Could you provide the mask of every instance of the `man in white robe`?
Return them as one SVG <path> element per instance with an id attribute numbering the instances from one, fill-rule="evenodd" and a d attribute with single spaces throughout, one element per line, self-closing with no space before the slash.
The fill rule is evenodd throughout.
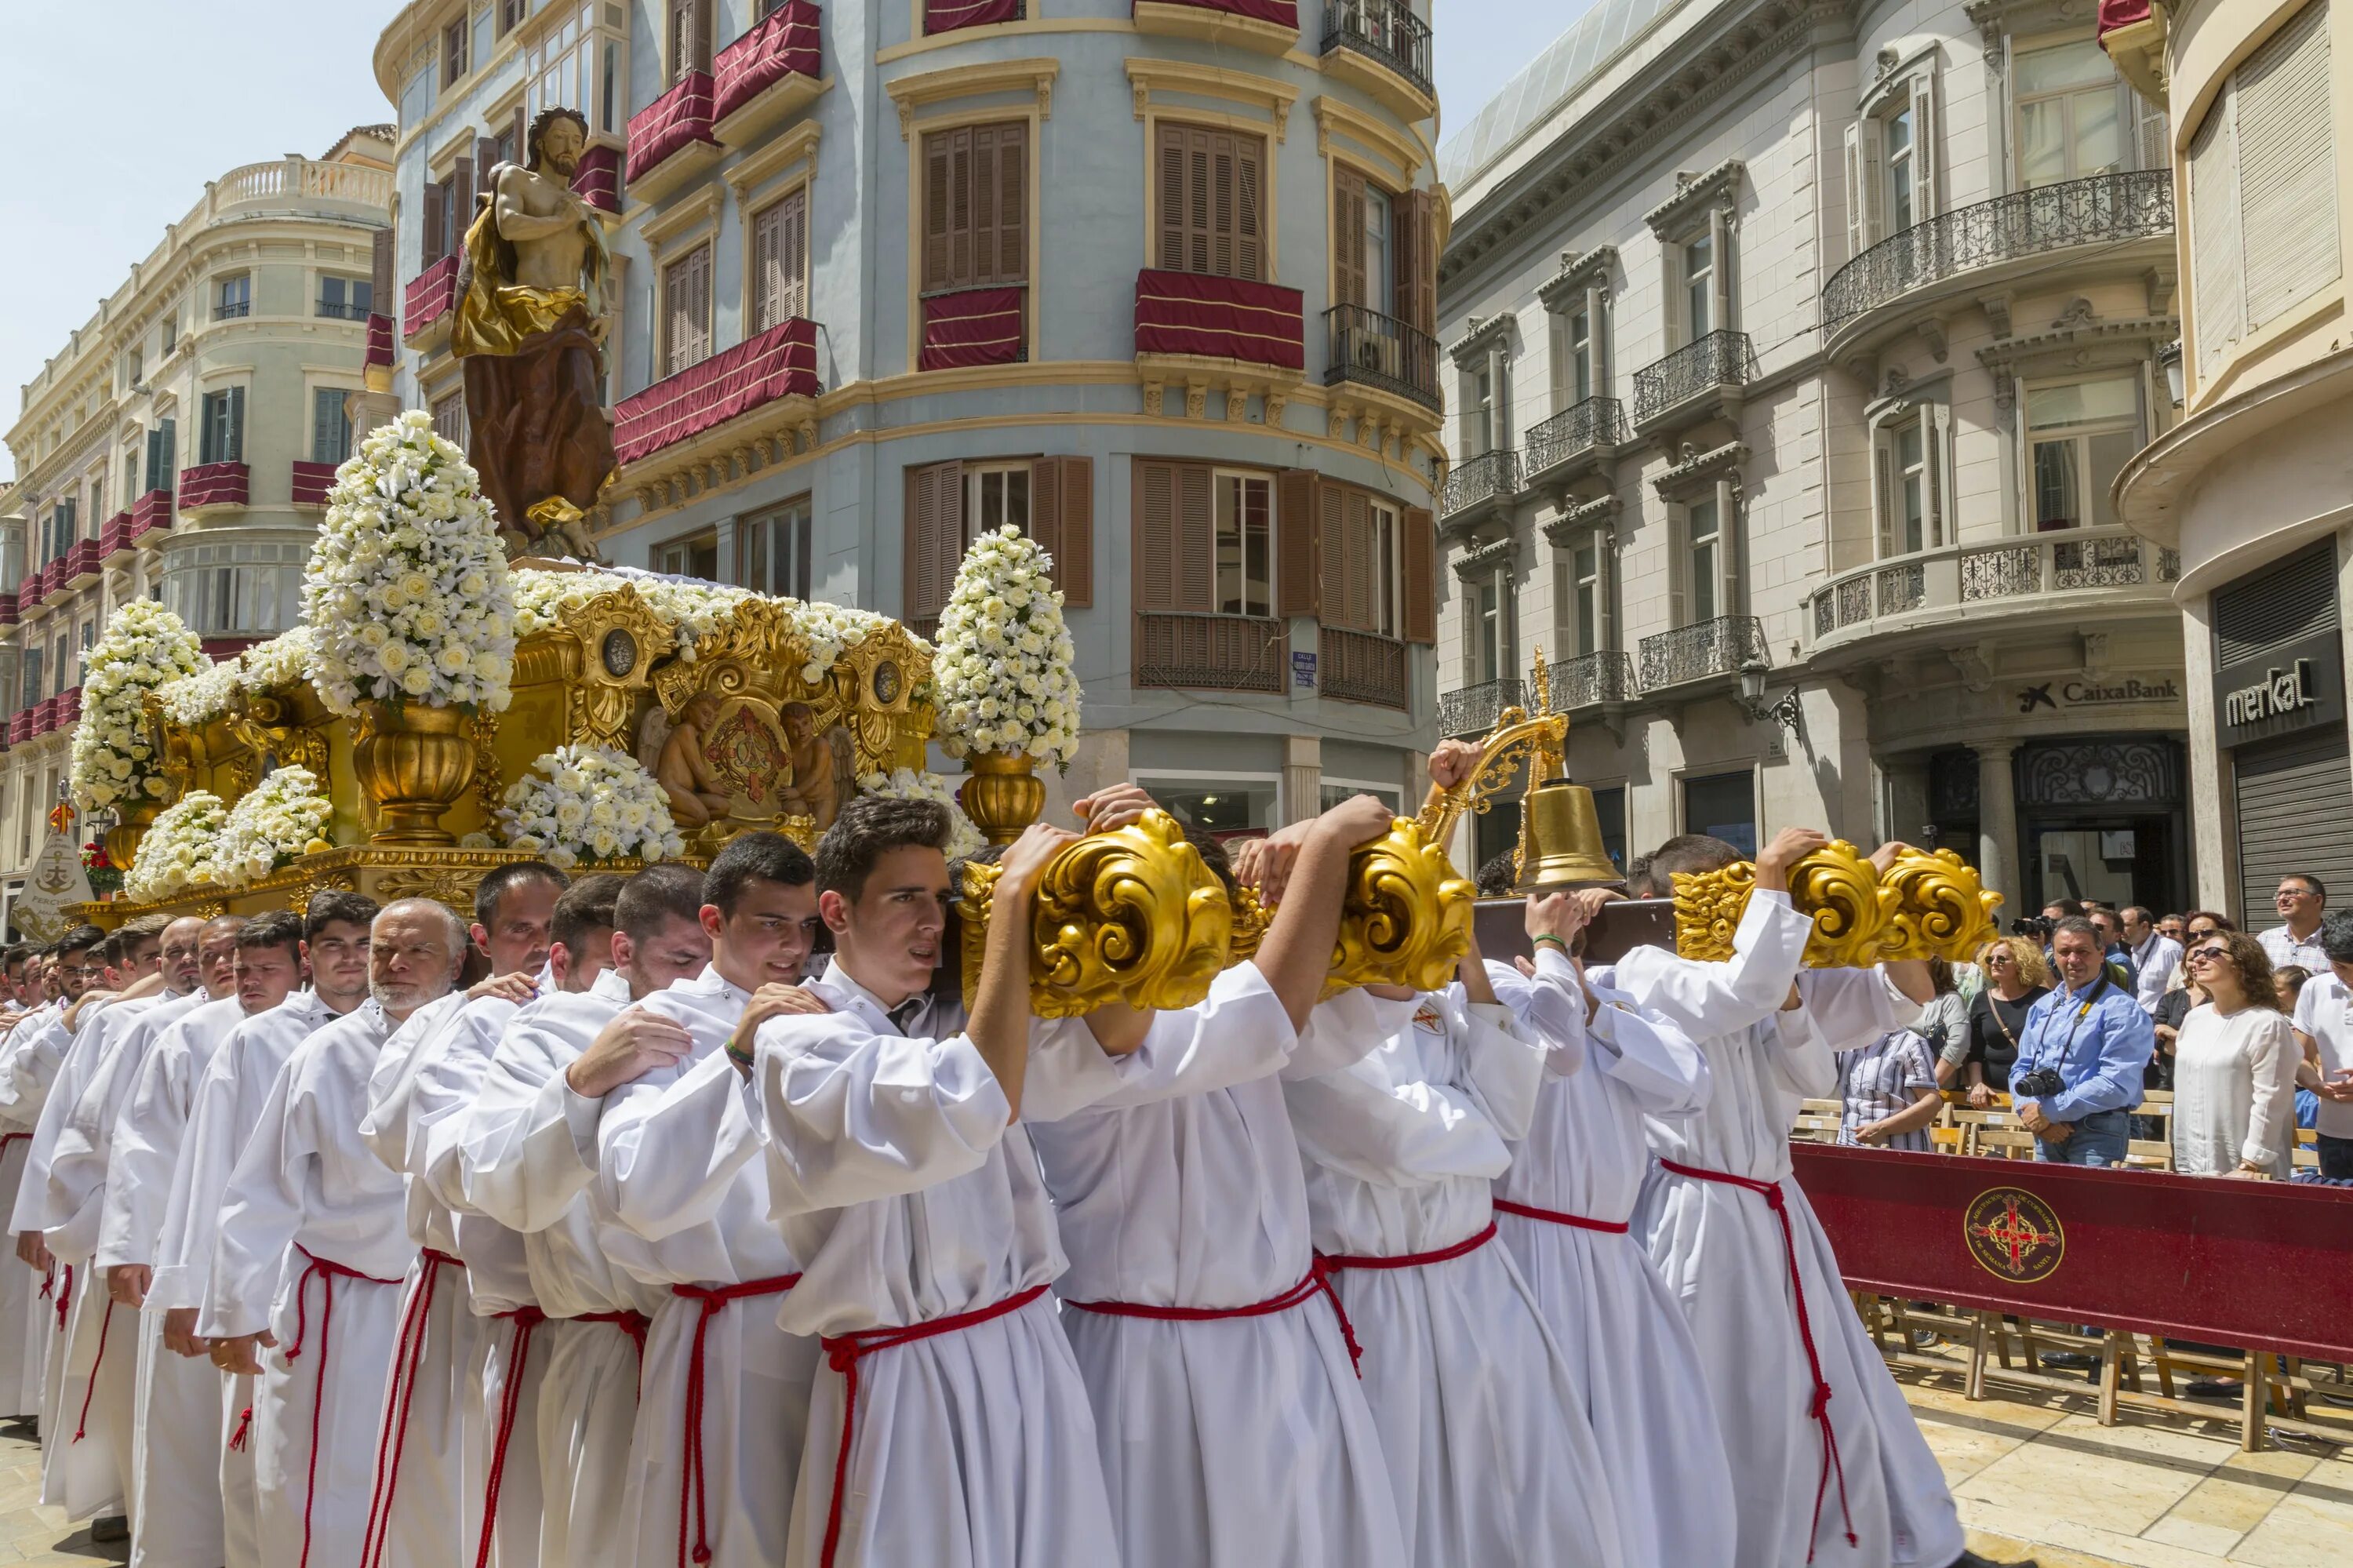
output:
<path id="1" fill-rule="evenodd" d="M 614 1261 L 634 1277 L 668 1291 L 649 1329 L 622 1528 L 640 1563 L 770 1568 L 784 1558 L 793 1500 L 782 1478 L 797 1469 L 818 1351 L 813 1338 L 789 1336 L 777 1328 L 776 1303 L 797 1287 L 797 1257 L 766 1219 L 770 1197 L 739 1082 L 723 1052 L 748 1046 L 762 1020 L 790 1010 L 821 1014 L 824 1005 L 796 985 L 816 938 L 817 902 L 809 857 L 780 834 L 750 832 L 728 842 L 705 875 L 700 919 L 712 942 L 711 964 L 698 975 L 650 994 L 631 1010 L 676 1025 L 667 1045 L 649 1034 L 644 1047 L 672 1055 L 619 1085 L 612 1079 L 630 1064 L 575 1063 L 565 1076 L 595 1122 L 597 1204 L 614 1219 L 604 1238 Z"/>
<path id="2" fill-rule="evenodd" d="M 522 1004 L 537 994 L 547 959 L 554 906 L 568 883 L 561 872 L 541 862 L 518 862 L 495 868 L 478 884 L 470 941 L 490 959 L 491 980 L 424 1007 L 387 1041 L 372 1074 L 361 1133 L 381 1161 L 406 1180 L 406 1227 L 420 1251 L 403 1291 L 404 1352 L 386 1398 L 392 1440 L 371 1506 L 394 1557 L 479 1556 L 504 1379 L 486 1362 L 504 1363 L 513 1345 L 527 1344 L 525 1314 L 535 1313 L 517 1241 L 496 1227 L 480 1226 L 461 1239 L 456 1214 L 423 1177 L 425 1123 L 470 1095 L 473 1069 Z M 529 1480 L 511 1493 L 501 1485 L 502 1513 L 517 1530 L 502 1568 L 530 1568 L 536 1552 L 535 1463 Z M 456 1038 L 473 1043 L 452 1053 Z"/>
<path id="3" fill-rule="evenodd" d="M 200 1332 L 212 1340 L 215 1365 L 256 1377 L 252 1431 L 263 1567 L 448 1568 L 455 1552 L 424 1559 L 401 1555 L 368 1511 L 378 1452 L 395 1467 L 405 1452 L 383 1415 L 397 1415 L 386 1394 L 399 1335 L 400 1287 L 418 1250 L 405 1226 L 405 1185 L 360 1139 L 368 1080 L 386 1040 L 417 1010 L 449 993 L 465 958 L 467 927 L 439 903 L 408 898 L 385 907 L 370 928 L 370 1001 L 302 1041 L 280 1074 L 227 1184 Z"/>
<path id="4" fill-rule="evenodd" d="M 380 907 L 373 898 L 332 889 L 313 895 L 303 916 L 301 958 L 311 987 L 233 1028 L 195 1078 L 156 1245 L 156 1269 L 148 1292 L 148 1308 L 163 1314 L 162 1337 L 166 1351 L 211 1367 L 210 1343 L 195 1332 L 201 1309 L 208 1296 L 225 1189 L 286 1062 L 309 1035 L 354 1011 L 369 999 L 369 929 Z M 254 1568 L 260 1563 L 259 1509 L 251 1438 L 253 1376 L 240 1372 L 219 1377 L 219 1478 L 227 1568 Z"/>
<path id="5" fill-rule="evenodd" d="M 537 1433 L 542 1502 L 541 1561 L 554 1568 L 634 1568 L 640 1559 L 625 1507 L 646 1340 L 652 1317 L 671 1293 L 617 1266 L 605 1236 L 611 1221 L 594 1198 L 597 1097 L 584 1096 L 566 1080 L 575 1064 L 593 1090 L 617 1068 L 616 1086 L 674 1060 L 670 1053 L 645 1047 L 641 1035 L 687 1048 L 687 1032 L 661 1014 L 622 1010 L 664 987 L 701 973 L 710 963 L 712 941 L 702 924 L 703 874 L 689 866 L 666 863 L 629 877 L 615 901 L 607 967 L 586 990 L 564 990 L 523 1008 L 501 1039 L 471 1105 L 442 1125 L 457 1142 L 457 1167 L 466 1208 L 521 1233 L 531 1282 L 548 1321 Z"/>
<path id="6" fill-rule="evenodd" d="M 1799 969 L 1811 923 L 1789 905 L 1788 868 L 1827 842 L 1821 833 L 1793 828 L 1781 832 L 1756 858 L 1756 882 L 1727 962 L 1697 963 L 1659 948 L 1639 947 L 1592 978 L 1694 1039 L 1708 1060 L 1712 1093 L 1698 1115 L 1645 1118 L 1648 1142 L 1658 1161 L 1639 1208 L 1635 1227 L 1691 1323 L 1732 1464 L 1739 1568 L 1791 1568 L 1807 1563 L 1873 1568 L 1973 1563 L 1939 1467 L 1873 1342 L 1846 1304 L 1838 1262 L 1791 1173 L 1788 1135 L 1801 1098 L 1828 1094 L 1836 1081 L 1832 1052 L 1906 1025 L 1934 992 L 1921 962 L 1868 970 Z M 1696 835 L 1669 841 L 1651 859 L 1651 885 L 1672 892 L 1672 874 L 1712 871 L 1740 857 L 1731 844 Z M 1873 857 L 1883 863 L 1903 846 L 1888 844 Z"/>
<path id="7" fill-rule="evenodd" d="M 1029 1125 L 1070 1266 L 1054 1285 L 1094 1414 L 1103 1473 L 1124 1568 L 1250 1568 L 1278 1562 L 1302 1568 L 1403 1568 L 1406 1560 L 1381 1448 L 1336 1304 L 1312 1254 L 1303 1175 L 1278 1076 L 1311 1075 L 1345 1065 L 1378 1042 L 1367 1035 L 1324 1032 L 1325 1055 L 1303 1051 L 1300 1031 L 1324 983 L 1336 932 L 1349 841 L 1387 832 L 1393 815 L 1367 798 L 1315 821 L 1305 871 L 1293 877 L 1255 959 L 1224 971 L 1202 1005 L 1153 1017 L 1143 1050 L 1149 1075 L 1072 1116 Z M 1092 832 L 1117 828 L 1151 802 L 1130 787 L 1079 802 Z M 1199 852 L 1230 883 L 1220 846 L 1197 838 Z"/>
<path id="8" fill-rule="evenodd" d="M 31 1139 L 72 1033 L 66 1020 L 72 1006 L 93 987 L 99 969 L 88 951 L 106 938 L 96 927 L 84 927 L 71 932 L 37 959 L 47 1001 L 11 1031 L 0 1060 L 0 1114 L 21 1131 L 22 1141 L 10 1148 L 16 1184 L 10 1190 L 7 1212 L 12 1220 L 31 1169 Z M 26 1282 L 35 1297 L 27 1326 L 24 1395 L 35 1410 L 38 1430 L 53 1430 L 68 1312 L 56 1303 L 62 1274 L 38 1230 L 15 1231 L 16 1256 L 39 1280 Z"/>
<path id="9" fill-rule="evenodd" d="M 42 1372 L 48 1335 L 37 1293 L 40 1283 L 31 1271 L 0 1263 L 0 1415 L 38 1422 Z M 0 1086 L 7 1082 L 7 1065 L 16 1041 L 40 1030 L 63 1006 L 46 993 L 46 963 L 38 954 L 13 948 L 7 969 L 11 984 L 11 1012 L 0 1035 Z M 0 1109 L 0 1213 L 13 1213 L 29 1153 L 33 1119 Z"/>
<path id="10" fill-rule="evenodd" d="M 828 1366 L 812 1397 L 786 1568 L 846 1568 L 849 1564 L 956 1563 L 965 1568 L 1096 1568 L 1119 1558 L 1085 1386 L 1046 1291 L 1066 1264 L 1022 1116 L 1051 1120 L 1101 1099 L 1127 1082 L 1145 1029 L 1100 1044 L 1090 1028 L 1036 1029 L 1029 1001 L 1030 902 L 1037 875 L 1072 835 L 1035 825 L 1004 854 L 977 990 L 969 1010 L 931 991 L 950 896 L 944 806 L 868 796 L 847 804 L 818 848 L 819 909 L 837 943 L 833 959 L 809 989 L 834 1011 L 772 1019 L 758 1029 L 754 1052 L 728 1057 L 752 1078 L 773 1218 L 805 1272 L 780 1306 L 784 1330 L 823 1344 Z"/>

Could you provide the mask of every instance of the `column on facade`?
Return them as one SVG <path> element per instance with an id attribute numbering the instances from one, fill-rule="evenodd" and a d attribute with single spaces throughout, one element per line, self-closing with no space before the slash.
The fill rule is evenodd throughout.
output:
<path id="1" fill-rule="evenodd" d="M 1509 378 L 1511 361 L 1508 344 L 1502 334 L 1497 334 L 1487 348 L 1493 423 L 1492 450 L 1500 452 L 1512 450 L 1514 447 L 1512 401 Z"/>
<path id="2" fill-rule="evenodd" d="M 1322 790 L 1321 743 L 1319 736 L 1285 736 L 1282 782 L 1282 810 L 1285 825 L 1308 820 L 1321 813 Z"/>
<path id="3" fill-rule="evenodd" d="M 1716 330 L 1729 330 L 1732 326 L 1732 276 L 1729 246 L 1733 224 L 1732 216 L 1722 201 L 1710 207 L 1708 216 L 1714 301 L 1715 312 L 1714 325 Z"/>
<path id="4" fill-rule="evenodd" d="M 2003 894 L 2014 914 L 2022 893 L 2018 826 L 2013 784 L 2012 758 L 2017 747 L 2010 741 L 1986 741 L 1975 746 L 1978 767 L 1979 841 L 1978 863 L 1981 877 L 1989 888 Z"/>

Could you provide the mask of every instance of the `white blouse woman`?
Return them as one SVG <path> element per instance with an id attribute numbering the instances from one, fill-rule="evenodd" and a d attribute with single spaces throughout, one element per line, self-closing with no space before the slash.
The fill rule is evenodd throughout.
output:
<path id="1" fill-rule="evenodd" d="M 2295 1133 L 2294 1110 L 2295 1072 L 2301 1054 L 2289 1022 L 2276 1009 L 2268 960 L 2255 940 L 2240 933 L 2215 933 L 2194 940 L 2184 960 L 2191 977 L 2211 999 L 2185 1016 L 2175 1044 L 2174 1170 L 2180 1174 L 2284 1180 L 2289 1176 Z"/>

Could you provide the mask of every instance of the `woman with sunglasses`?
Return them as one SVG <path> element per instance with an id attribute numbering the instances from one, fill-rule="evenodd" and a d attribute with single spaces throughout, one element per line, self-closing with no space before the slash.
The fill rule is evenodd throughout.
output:
<path id="1" fill-rule="evenodd" d="M 2239 932 L 2217 932 L 2194 939 L 2184 959 L 2196 981 L 2211 1000 L 2185 1016 L 2176 1040 L 2174 1057 L 2175 1107 L 2173 1124 L 2176 1173 L 2255 1179 L 2287 1179 L 2295 1140 L 2294 1088 L 2300 1052 L 2288 1021 L 2278 1012 L 2270 960 L 2257 939 Z"/>

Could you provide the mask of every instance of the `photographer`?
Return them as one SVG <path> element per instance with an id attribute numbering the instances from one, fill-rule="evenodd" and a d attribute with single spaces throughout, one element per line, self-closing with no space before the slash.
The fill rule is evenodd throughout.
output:
<path id="1" fill-rule="evenodd" d="M 2052 957 L 2061 985 L 2030 1009 L 2010 1085 L 2021 1122 L 2036 1135 L 2038 1159 L 2089 1166 L 2122 1164 L 2129 1139 L 2128 1113 L 2142 1097 L 2144 1072 L 2155 1045 L 2152 1023 L 2129 990 L 2118 987 L 2105 969 L 2102 940 L 2090 921 L 2073 916 L 2058 921 L 2052 931 Z"/>

